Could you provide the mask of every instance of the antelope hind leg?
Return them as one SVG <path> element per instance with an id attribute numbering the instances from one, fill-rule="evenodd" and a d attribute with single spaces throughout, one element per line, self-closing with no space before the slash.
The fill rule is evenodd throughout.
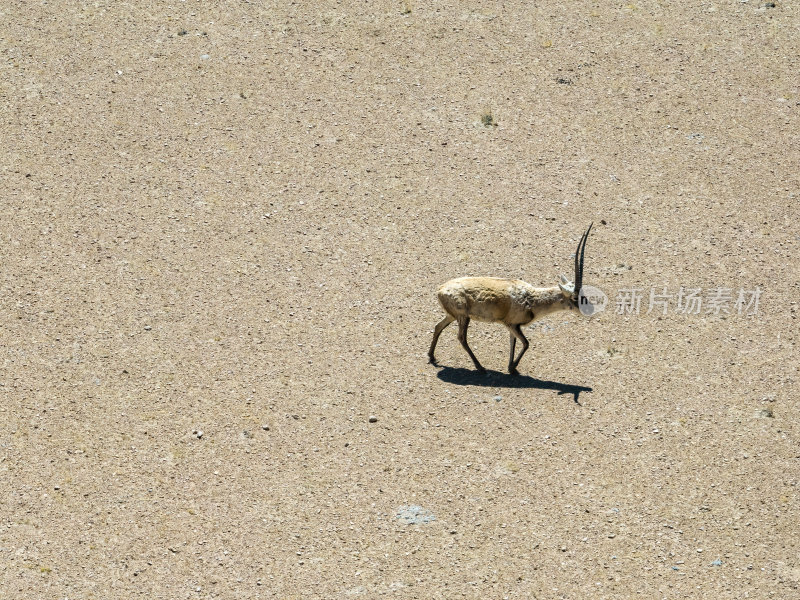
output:
<path id="1" fill-rule="evenodd" d="M 434 354 L 439 337 L 442 331 L 451 323 L 456 319 L 448 314 L 446 317 L 435 326 L 432 342 L 428 354 L 430 364 L 437 364 Z"/>
<path id="2" fill-rule="evenodd" d="M 473 362 L 478 371 L 486 371 L 479 362 L 470 348 L 467 342 L 467 330 L 470 320 L 468 317 L 458 319 L 459 329 L 458 336 L 459 340 Z"/>

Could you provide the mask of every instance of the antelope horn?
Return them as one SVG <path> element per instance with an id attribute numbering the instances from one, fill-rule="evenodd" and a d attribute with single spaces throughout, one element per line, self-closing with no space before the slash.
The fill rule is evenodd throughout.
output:
<path id="1" fill-rule="evenodd" d="M 580 240 L 575 255 L 575 287 L 574 287 L 576 298 L 578 298 L 582 287 L 583 280 L 584 258 L 585 247 L 588 236 L 593 225 L 593 221 Z"/>

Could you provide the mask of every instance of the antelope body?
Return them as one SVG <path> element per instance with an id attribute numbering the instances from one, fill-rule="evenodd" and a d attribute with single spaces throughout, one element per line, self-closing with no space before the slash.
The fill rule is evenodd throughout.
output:
<path id="1" fill-rule="evenodd" d="M 485 371 L 467 343 L 467 328 L 471 320 L 502 323 L 510 332 L 510 354 L 508 368 L 510 374 L 518 374 L 517 366 L 530 345 L 520 328 L 543 316 L 561 310 L 568 310 L 578 307 L 583 271 L 583 256 L 586 240 L 591 229 L 591 224 L 579 242 L 575 257 L 575 283 L 569 282 L 562 274 L 561 281 L 557 286 L 542 288 L 535 287 L 522 280 L 490 277 L 465 277 L 449 280 L 438 289 L 438 299 L 446 315 L 436 326 L 428 355 L 431 363 L 436 364 L 434 353 L 441 332 L 453 321 L 457 321 L 459 326 L 458 339 L 478 370 Z M 515 358 L 515 348 L 517 340 L 523 345 L 519 355 Z"/>

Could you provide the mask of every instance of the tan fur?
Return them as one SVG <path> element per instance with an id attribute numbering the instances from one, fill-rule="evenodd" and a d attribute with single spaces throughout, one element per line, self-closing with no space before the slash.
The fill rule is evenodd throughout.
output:
<path id="1" fill-rule="evenodd" d="M 509 329 L 511 351 L 508 368 L 510 373 L 517 373 L 516 368 L 529 343 L 519 328 L 551 312 L 573 308 L 570 291 L 557 286 L 546 288 L 537 288 L 523 281 L 490 277 L 463 277 L 448 281 L 438 289 L 438 299 L 447 316 L 437 325 L 429 352 L 430 361 L 435 364 L 434 351 L 441 331 L 454 320 L 459 322 L 459 340 L 479 371 L 483 369 L 466 342 L 466 331 L 470 320 L 501 323 Z M 523 346 L 518 358 L 514 358 L 515 343 L 518 339 Z"/>
<path id="2" fill-rule="evenodd" d="M 438 299 L 445 312 L 456 318 L 463 316 L 482 322 L 501 322 L 507 325 L 525 325 L 542 315 L 568 306 L 559 306 L 569 301 L 558 287 L 546 288 L 537 288 L 521 280 L 513 280 L 490 277 L 464 277 L 451 280 L 441 286 L 438 291 Z"/>

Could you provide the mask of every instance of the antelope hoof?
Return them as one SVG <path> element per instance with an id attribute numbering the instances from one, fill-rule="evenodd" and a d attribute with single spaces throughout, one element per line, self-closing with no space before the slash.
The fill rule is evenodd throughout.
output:
<path id="1" fill-rule="evenodd" d="M 512 375 L 519 375 L 519 371 L 515 368 L 517 367 L 510 366 L 508 370 L 509 374 Z"/>
<path id="2" fill-rule="evenodd" d="M 433 355 L 429 355 L 429 363 L 435 366 L 438 366 L 438 362 L 437 361 Z"/>

